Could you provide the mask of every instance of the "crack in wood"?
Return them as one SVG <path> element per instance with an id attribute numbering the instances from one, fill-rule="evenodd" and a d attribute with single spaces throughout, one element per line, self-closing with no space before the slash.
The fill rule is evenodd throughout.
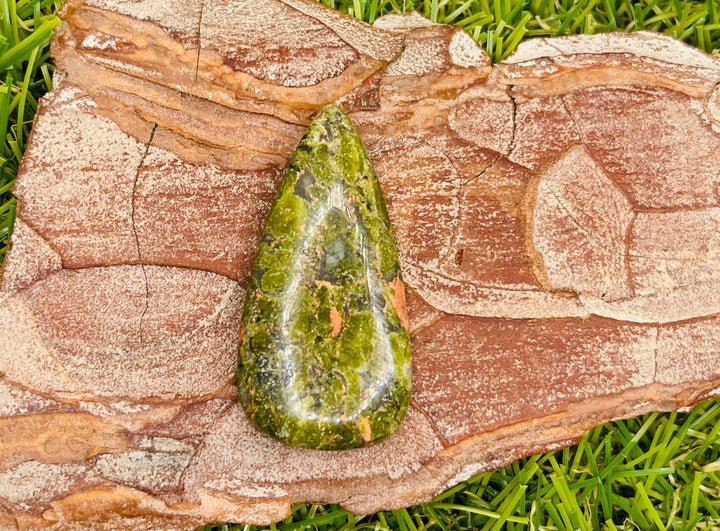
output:
<path id="1" fill-rule="evenodd" d="M 652 374 L 652 382 L 657 383 L 658 370 L 659 360 L 658 362 L 659 354 L 659 349 L 661 325 L 659 322 L 653 328 L 655 332 L 654 341 L 653 361 Z"/>
<path id="2" fill-rule="evenodd" d="M 499 151 L 491 162 L 483 170 L 473 177 L 464 182 L 461 186 L 462 188 L 480 178 L 497 164 L 501 158 L 506 157 L 508 160 L 515 147 L 517 126 L 517 103 L 515 98 L 511 93 L 511 91 L 514 87 L 514 85 L 506 85 L 505 91 L 509 98 L 512 105 L 512 113 L 511 118 L 512 122 L 511 133 L 511 138 L 506 152 Z"/>
<path id="3" fill-rule="evenodd" d="M 145 291 L 145 305 L 139 319 L 139 338 L 141 349 L 143 345 L 143 321 L 149 307 L 149 288 L 147 274 L 142 258 L 140 243 L 135 220 L 136 200 L 136 191 L 139 177 L 153 141 L 158 124 L 155 123 L 151 132 L 137 170 L 133 184 L 131 198 L 131 222 L 132 230 L 137 248 L 138 262 L 141 267 L 144 279 Z"/>
<path id="4" fill-rule="evenodd" d="M 187 473 L 192 469 L 200 454 L 204 449 L 206 445 L 206 439 L 209 433 L 213 431 L 212 427 L 214 423 L 226 413 L 232 406 L 234 402 L 229 402 L 214 416 L 211 421 L 207 423 L 206 428 L 200 433 L 195 436 L 198 437 L 198 443 L 194 447 L 192 454 L 188 462 L 179 475 L 179 483 L 184 491 L 186 489 L 185 483 Z"/>
<path id="5" fill-rule="evenodd" d="M 453 446 L 440 430 L 435 421 L 427 411 L 423 407 L 419 405 L 415 398 L 411 398 L 410 403 L 426 420 L 429 424 L 436 437 L 437 437 L 443 448 L 447 448 Z"/>
<path id="6" fill-rule="evenodd" d="M 579 141 L 579 145 L 583 147 L 588 157 L 601 169 L 603 176 L 609 180 L 619 193 L 621 193 L 632 207 L 633 211 L 637 212 L 639 206 L 636 200 L 629 195 L 623 187 L 619 185 L 617 181 L 611 173 L 606 169 L 601 160 L 597 159 L 589 148 L 586 141 L 583 131 L 578 122 L 575 115 L 571 110 L 567 100 L 567 94 L 559 97 L 565 110 L 573 124 Z M 565 153 L 569 152 L 572 147 L 565 151 Z"/>
<path id="7" fill-rule="evenodd" d="M 510 142 L 508 146 L 507 152 L 505 155 L 509 160 L 511 155 L 515 148 L 517 127 L 517 102 L 515 97 L 512 93 L 513 88 L 514 90 L 514 85 L 507 85 L 505 90 L 507 95 L 510 99 L 512 106 L 512 120 L 511 137 Z"/>
<path id="8" fill-rule="evenodd" d="M 202 1 L 200 7 L 200 13 L 198 23 L 198 28 L 197 33 L 198 37 L 197 44 L 198 48 L 196 62 L 196 68 L 194 78 L 195 83 L 197 84 L 199 73 L 200 56 L 202 49 L 202 23 L 205 4 L 205 1 Z"/>

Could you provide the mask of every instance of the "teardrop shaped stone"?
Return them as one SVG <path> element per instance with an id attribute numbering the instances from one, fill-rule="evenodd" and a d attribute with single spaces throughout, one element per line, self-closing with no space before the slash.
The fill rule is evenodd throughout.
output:
<path id="1" fill-rule="evenodd" d="M 266 224 L 250 276 L 242 320 L 238 378 L 241 404 L 257 429 L 287 443 L 317 449 L 347 449 L 374 443 L 395 432 L 407 410 L 411 387 L 411 357 L 403 288 L 398 256 L 381 190 L 361 141 L 348 118 L 336 105 L 328 105 L 314 118 L 284 174 Z"/>

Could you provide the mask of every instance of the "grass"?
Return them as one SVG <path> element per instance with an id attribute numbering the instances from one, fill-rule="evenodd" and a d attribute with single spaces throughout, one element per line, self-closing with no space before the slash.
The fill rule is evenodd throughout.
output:
<path id="1" fill-rule="evenodd" d="M 652 30 L 667 33 L 709 53 L 714 53 L 720 49 L 720 2 L 716 0 L 699 1 L 661 0 L 632 1 L 628 0 L 319 0 L 324 4 L 369 22 L 384 14 L 417 10 L 432 21 L 460 26 L 482 45 L 495 62 L 505 59 L 523 39 L 541 36 L 554 36 L 581 33 L 593 34 L 614 31 Z"/>
<path id="2" fill-rule="evenodd" d="M 396 529 L 403 531 L 472 529 L 487 530 L 636 530 L 720 530 L 720 399 L 701 403 L 688 413 L 654 414 L 599 426 L 587 432 L 577 446 L 521 460 L 503 469 L 476 476 L 443 493 L 428 503 L 405 509 L 358 517 L 334 505 L 297 504 L 288 519 L 265 529 L 284 531 L 307 529 L 319 530 Z M 495 61 L 504 60 L 523 39 L 540 36 L 646 29 L 665 32 L 712 54 L 720 49 L 720 1 L 647 0 L 636 2 L 625 0 L 320 0 L 327 5 L 369 22 L 382 15 L 415 9 L 434 21 L 458 25 L 478 41 Z M 47 41 L 58 20 L 53 14 L 62 2 L 47 0 L 0 0 L 0 183 L 0 262 L 5 254 L 14 219 L 15 201 L 10 192 L 24 151 L 39 97 L 51 88 L 53 67 L 48 57 Z M 257 531 L 259 527 L 237 524 L 208 525 L 204 531 Z"/>
<path id="3" fill-rule="evenodd" d="M 53 68 L 49 60 L 47 42 L 59 21 L 54 14 L 61 3 L 52 1 L 0 0 L 0 89 L 0 262 L 4 259 L 15 216 L 16 200 L 12 197 L 11 192 L 24 151 L 39 97 L 52 88 L 52 76 Z"/>

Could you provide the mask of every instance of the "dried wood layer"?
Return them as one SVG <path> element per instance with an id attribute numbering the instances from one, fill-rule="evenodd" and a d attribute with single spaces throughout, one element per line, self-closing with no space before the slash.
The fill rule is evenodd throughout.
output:
<path id="1" fill-rule="evenodd" d="M 359 514 L 418 503 L 478 472 L 503 465 L 522 456 L 571 444 L 591 425 L 656 409 L 673 410 L 720 393 L 720 138 L 720 61 L 666 37 L 645 33 L 542 39 L 525 42 L 509 60 L 492 67 L 486 54 L 460 29 L 430 23 L 417 15 L 383 17 L 373 28 L 306 0 L 213 0 L 173 1 L 86 0 L 68 3 L 52 49 L 62 75 L 43 102 L 16 187 L 18 217 L 0 288 L 0 319 L 7 325 L 0 341 L 0 529 L 187 529 L 218 521 L 268 523 L 285 517 L 293 501 L 336 502 Z M 375 447 L 341 452 L 320 452 L 289 447 L 254 432 L 237 403 L 234 380 L 240 311 L 249 266 L 281 172 L 315 110 L 335 100 L 350 114 L 373 160 L 386 197 L 407 284 L 414 359 L 414 387 L 410 413 L 397 434 Z"/>

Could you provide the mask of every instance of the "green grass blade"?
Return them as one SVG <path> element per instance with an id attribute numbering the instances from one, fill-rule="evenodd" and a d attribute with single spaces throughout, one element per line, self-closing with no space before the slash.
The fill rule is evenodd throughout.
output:
<path id="1" fill-rule="evenodd" d="M 43 22 L 40 27 L 24 39 L 3 53 L 0 57 L 0 71 L 3 71 L 12 66 L 27 60 L 35 50 L 44 45 L 49 39 L 52 34 L 53 29 L 59 24 L 59 19 L 53 17 Z"/>

